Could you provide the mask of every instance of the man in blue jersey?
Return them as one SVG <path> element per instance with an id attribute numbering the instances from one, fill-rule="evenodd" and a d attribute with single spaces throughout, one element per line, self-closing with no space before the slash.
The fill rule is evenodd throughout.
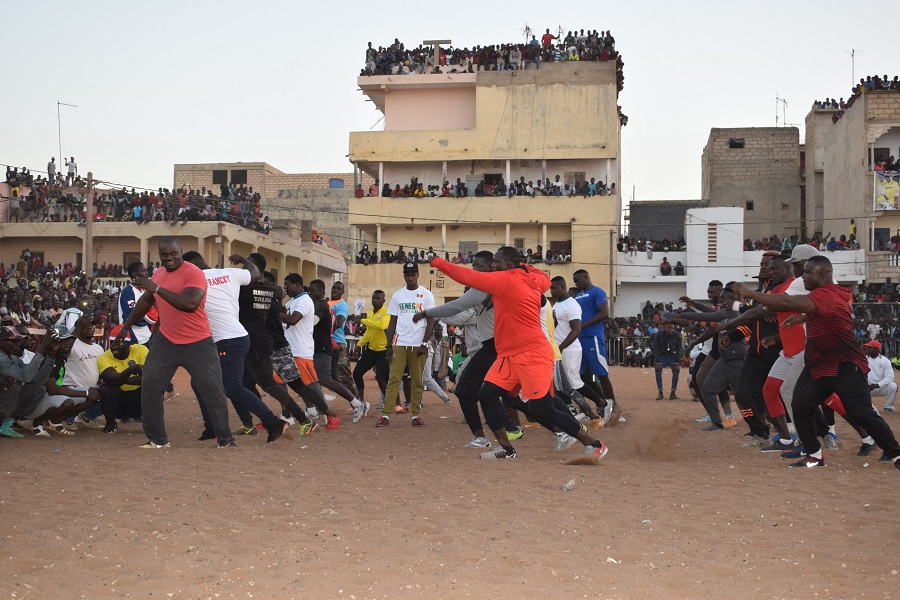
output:
<path id="1" fill-rule="evenodd" d="M 137 302 L 144 292 L 144 290 L 134 285 L 134 281 L 136 277 L 148 277 L 147 271 L 143 263 L 139 262 L 134 262 L 127 265 L 127 273 L 131 281 L 122 289 L 119 298 L 119 324 L 122 324 L 129 317 Z M 146 316 L 136 322 L 131 331 L 136 341 L 136 343 L 146 345 L 151 335 L 151 331 L 150 327 L 152 322 L 147 320 Z"/>
<path id="2" fill-rule="evenodd" d="M 582 310 L 582 327 L 578 339 L 582 347 L 581 377 L 583 382 L 605 400 L 604 404 L 598 404 L 598 408 L 603 410 L 603 422 L 613 426 L 619 424 L 613 387 L 609 378 L 606 350 L 604 321 L 609 315 L 609 302 L 605 291 L 591 283 L 589 272 L 582 269 L 573 273 L 573 281 L 578 292 L 575 298 Z M 599 388 L 595 377 L 600 381 Z"/>

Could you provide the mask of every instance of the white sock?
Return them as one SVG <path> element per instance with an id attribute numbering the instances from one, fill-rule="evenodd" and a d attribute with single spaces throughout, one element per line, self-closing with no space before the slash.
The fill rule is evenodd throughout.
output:
<path id="1" fill-rule="evenodd" d="M 835 434 L 835 425 L 833 425 L 828 427 L 828 430 L 830 434 Z"/>
<path id="2" fill-rule="evenodd" d="M 793 445 L 793 441 L 791 437 L 789 435 L 787 438 L 783 437 L 780 437 L 780 442 L 783 444 L 789 445 Z"/>
<path id="3" fill-rule="evenodd" d="M 820 448 L 820 450 L 816 452 L 809 455 L 810 457 L 818 459 L 822 459 L 823 457 L 822 451 Z"/>
<path id="4" fill-rule="evenodd" d="M 866 445 L 874 445 L 875 443 L 874 439 L 870 436 L 866 436 L 868 437 L 862 439 L 862 443 Z"/>

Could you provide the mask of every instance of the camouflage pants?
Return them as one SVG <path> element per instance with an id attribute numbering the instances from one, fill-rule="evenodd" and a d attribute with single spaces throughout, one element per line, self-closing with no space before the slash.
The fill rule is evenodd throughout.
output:
<path id="1" fill-rule="evenodd" d="M 359 397 L 359 392 L 354 381 L 352 374 L 350 358 L 348 352 L 348 347 L 346 343 L 338 343 L 338 349 L 335 353 L 334 360 L 334 368 L 336 371 L 338 381 L 343 385 L 357 398 Z"/>
<path id="2" fill-rule="evenodd" d="M 274 351 L 272 355 L 272 363 L 275 370 L 285 383 L 291 382 L 300 378 L 300 374 L 295 361 L 290 346 Z"/>

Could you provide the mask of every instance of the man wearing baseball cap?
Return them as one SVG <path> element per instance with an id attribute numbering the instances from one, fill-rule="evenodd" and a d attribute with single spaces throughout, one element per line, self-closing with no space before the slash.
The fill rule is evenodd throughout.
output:
<path id="1" fill-rule="evenodd" d="M 872 340 L 864 345 L 869 367 L 869 371 L 867 376 L 871 397 L 885 397 L 884 412 L 894 412 L 894 405 L 897 393 L 898 387 L 894 380 L 894 372 L 890 360 L 881 353 L 882 348 L 881 343 L 876 340 Z"/>
<path id="2" fill-rule="evenodd" d="M 97 358 L 97 366 L 102 383 L 99 387 L 101 404 L 106 423 L 103 433 L 115 433 L 118 427 L 116 419 L 141 419 L 141 387 L 143 368 L 148 352 L 148 347 L 137 343 L 133 331 L 126 331 L 124 337 L 119 341 L 118 336 L 122 329 L 122 325 L 117 325 L 110 333 L 109 348 Z"/>
<path id="3" fill-rule="evenodd" d="M 27 337 L 10 326 L 1 326 L 0 331 L 0 379 L 8 383 L 0 393 L 0 436 L 18 438 L 24 437 L 11 429 L 17 417 L 23 417 L 32 413 L 45 394 L 43 382 L 47 379 L 54 365 L 54 358 L 60 344 L 57 334 L 52 330 L 43 337 L 31 362 L 26 365 L 21 359 L 24 349 L 21 342 Z"/>
<path id="4" fill-rule="evenodd" d="M 417 263 L 413 261 L 404 263 L 403 274 L 406 286 L 393 294 L 388 306 L 388 312 L 390 319 L 387 330 L 386 358 L 390 363 L 390 374 L 385 394 L 385 403 L 382 410 L 383 415 L 375 426 L 384 427 L 390 426 L 390 416 L 394 411 L 404 371 L 408 368 L 411 384 L 411 399 L 412 426 L 417 427 L 425 426 L 420 416 L 423 391 L 423 375 L 427 354 L 427 344 L 433 333 L 435 319 L 430 317 L 417 322 L 412 319 L 415 313 L 436 307 L 432 293 L 418 283 L 419 271 Z"/>

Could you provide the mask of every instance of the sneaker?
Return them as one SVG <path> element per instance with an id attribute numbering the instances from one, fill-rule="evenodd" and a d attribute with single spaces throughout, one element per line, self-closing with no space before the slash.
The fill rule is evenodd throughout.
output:
<path id="1" fill-rule="evenodd" d="M 768 443 L 769 441 L 768 437 L 753 435 L 749 441 L 741 445 L 744 447 L 751 447 L 755 448 L 760 447 L 764 444 Z"/>
<path id="2" fill-rule="evenodd" d="M 115 421 L 110 421 L 112 422 L 107 422 L 103 429 L 103 433 L 111 434 L 117 431 L 118 427 Z"/>
<path id="3" fill-rule="evenodd" d="M 237 436 L 242 435 L 249 436 L 253 436 L 258 435 L 256 427 L 243 425 L 233 432 L 233 435 Z"/>
<path id="4" fill-rule="evenodd" d="M 469 448 L 477 448 L 482 449 L 491 447 L 491 442 L 485 437 L 473 436 L 470 442 L 462 447 Z"/>
<path id="5" fill-rule="evenodd" d="M 510 441 L 514 441 L 522 438 L 525 434 L 524 429 L 520 428 L 515 429 L 517 430 L 512 431 L 506 430 L 507 437 Z"/>
<path id="6" fill-rule="evenodd" d="M 298 427 L 300 437 L 301 436 L 307 436 L 311 434 L 315 430 L 319 427 L 314 421 L 310 421 L 304 424 L 300 424 Z"/>
<path id="7" fill-rule="evenodd" d="M 270 443 L 280 438 L 287 431 L 290 426 L 288 423 L 284 422 L 279 419 L 276 424 L 272 429 L 267 429 L 268 433 L 267 438 L 267 443 Z"/>
<path id="8" fill-rule="evenodd" d="M 695 420 L 694 422 L 699 423 L 710 423 L 712 418 L 708 414 L 704 416 Z"/>
<path id="9" fill-rule="evenodd" d="M 418 416 L 414 416 L 411 420 L 411 425 L 414 427 L 424 427 L 425 423 L 422 419 L 422 418 Z"/>
<path id="10" fill-rule="evenodd" d="M 340 422 L 340 417 L 335 416 L 333 417 L 326 417 L 326 425 L 325 427 L 326 431 L 335 431 L 339 428 Z"/>
<path id="11" fill-rule="evenodd" d="M 216 437 L 215 433 L 207 429 L 203 429 L 205 430 L 203 431 L 198 439 L 198 441 L 204 441 L 212 439 L 215 439 Z"/>
<path id="12" fill-rule="evenodd" d="M 439 395 L 440 399 L 445 403 L 449 403 L 451 402 L 451 398 L 445 393 L 441 394 L 443 395 Z"/>
<path id="13" fill-rule="evenodd" d="M 284 421 L 290 425 L 295 425 L 296 423 L 296 419 L 292 416 L 287 416 L 281 415 L 280 418 Z"/>
<path id="14" fill-rule="evenodd" d="M 782 453 L 781 457 L 784 459 L 794 459 L 806 456 L 802 443 L 797 445 L 791 450 L 787 452 Z"/>
<path id="15" fill-rule="evenodd" d="M 609 422 L 615 409 L 615 401 L 611 399 L 606 399 L 606 405 L 603 407 L 601 416 L 603 425 L 606 426 Z"/>
<path id="16" fill-rule="evenodd" d="M 760 451 L 763 452 L 786 452 L 792 450 L 794 447 L 793 443 L 789 444 L 783 443 L 780 438 L 778 441 L 774 442 L 767 446 L 761 448 Z"/>
<path id="17" fill-rule="evenodd" d="M 377 428 L 381 428 L 388 427 L 390 424 L 389 418 L 387 416 L 383 416 L 377 421 L 376 426 Z"/>
<path id="18" fill-rule="evenodd" d="M 662 391 L 660 390 L 657 395 L 656 400 L 659 401 L 664 400 L 664 395 Z"/>
<path id="19" fill-rule="evenodd" d="M 372 405 L 368 402 L 363 402 L 362 413 L 362 417 L 363 417 L 367 416 L 370 410 L 371 406 Z"/>
<path id="20" fill-rule="evenodd" d="M 217 449 L 220 449 L 238 447 L 238 445 L 233 441 L 230 442 L 222 444 L 218 444 Z"/>
<path id="21" fill-rule="evenodd" d="M 319 418 L 319 414 L 317 409 L 315 407 L 311 407 L 311 408 L 306 409 L 305 413 L 307 417 L 311 420 L 314 420 Z"/>
<path id="22" fill-rule="evenodd" d="M 706 427 L 702 428 L 702 431 L 720 431 L 724 429 L 724 426 L 722 426 L 715 424 L 711 424 Z"/>
<path id="23" fill-rule="evenodd" d="M 584 450 L 584 454 L 588 456 L 593 456 L 597 457 L 597 460 L 602 459 L 606 455 L 608 451 L 608 447 L 604 444 L 600 443 L 600 446 L 585 446 Z"/>
<path id="24" fill-rule="evenodd" d="M 87 417 L 83 411 L 76 416 L 75 421 L 76 423 L 84 425 L 91 428 L 101 428 L 104 426 L 95 420 Z"/>
<path id="25" fill-rule="evenodd" d="M 180 393 L 174 390 L 166 392 L 165 391 L 164 398 L 165 401 L 169 401 L 173 400 L 179 396 L 180 396 Z"/>
<path id="26" fill-rule="evenodd" d="M 401 405 L 397 405 L 395 408 L 395 413 L 397 414 L 401 414 L 408 413 L 409 411 L 406 407 Z"/>
<path id="27" fill-rule="evenodd" d="M 824 458 L 816 458 L 807 456 L 797 462 L 791 464 L 788 466 L 792 468 L 815 467 L 822 467 L 826 466 Z"/>
<path id="28" fill-rule="evenodd" d="M 353 406 L 352 411 L 353 415 L 352 420 L 353 423 L 356 423 L 362 418 L 364 406 L 361 404 L 358 406 Z"/>
<path id="29" fill-rule="evenodd" d="M 139 448 L 146 449 L 154 449 L 169 448 L 171 447 L 169 443 L 166 443 L 162 445 L 153 442 L 148 440 L 147 442 L 139 446 Z"/>
<path id="30" fill-rule="evenodd" d="M 576 438 L 567 434 L 563 432 L 559 432 L 561 433 L 556 434 L 556 443 L 555 450 L 560 451 L 565 450 L 571 447 L 577 440 Z"/>
<path id="31" fill-rule="evenodd" d="M 886 412 L 895 412 L 895 408 L 893 407 L 884 407 L 884 409 L 882 409 Z"/>
<path id="32" fill-rule="evenodd" d="M 669 400 L 677 400 L 679 399 L 675 391 L 673 391 L 670 393 Z"/>
<path id="33" fill-rule="evenodd" d="M 867 456 L 873 452 L 878 448 L 876 444 L 869 444 L 863 443 L 857 453 L 857 456 L 863 457 Z"/>
<path id="34" fill-rule="evenodd" d="M 731 416 L 726 416 L 723 420 L 723 424 L 724 428 L 732 428 L 737 426 L 737 421 Z"/>
<path id="35" fill-rule="evenodd" d="M 479 458 L 486 460 L 499 460 L 512 459 L 516 457 L 515 449 L 509 452 L 502 447 L 500 447 L 495 450 L 489 452 L 481 453 Z"/>
<path id="36" fill-rule="evenodd" d="M 830 433 L 823 436 L 823 445 L 826 449 L 830 449 L 834 450 L 838 449 L 837 436 Z"/>
<path id="37" fill-rule="evenodd" d="M 889 458 L 888 457 L 886 453 L 887 452 L 883 452 L 880 458 L 879 457 L 879 462 L 890 462 L 893 460 Z"/>
<path id="38" fill-rule="evenodd" d="M 24 438 L 25 436 L 13 430 L 12 426 L 14 422 L 12 419 L 4 420 L 0 426 L 0 436 L 12 438 Z"/>

